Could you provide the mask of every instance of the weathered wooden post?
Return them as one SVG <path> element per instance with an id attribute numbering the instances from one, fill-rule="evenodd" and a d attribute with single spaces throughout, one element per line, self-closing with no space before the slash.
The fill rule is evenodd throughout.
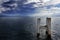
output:
<path id="1" fill-rule="evenodd" d="M 39 29 L 40 25 L 40 23 L 41 19 L 39 18 L 38 17 L 37 22 L 38 33 L 40 33 Z"/>
<path id="2" fill-rule="evenodd" d="M 40 28 L 39 30 L 40 24 L 40 20 L 42 19 L 38 18 L 37 21 L 37 39 L 39 40 L 40 34 L 40 30 L 39 32 Z"/>
<path id="3" fill-rule="evenodd" d="M 47 30 L 46 32 L 47 36 L 47 40 L 51 40 L 51 18 L 47 18 L 46 20 Z"/>

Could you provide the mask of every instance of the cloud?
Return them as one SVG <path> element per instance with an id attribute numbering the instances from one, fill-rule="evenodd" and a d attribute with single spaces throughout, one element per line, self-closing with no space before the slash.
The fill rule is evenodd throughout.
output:
<path id="1" fill-rule="evenodd" d="M 40 16 L 40 17 L 43 17 L 44 16 L 44 17 L 58 17 L 59 16 L 60 17 L 60 8 L 59 7 L 51 6 L 50 9 L 47 9 L 47 8 L 42 8 L 42 9 L 39 9 L 40 11 L 36 12 L 36 13 L 30 16 Z M 38 10 L 38 9 L 37 10 Z"/>
<path id="2" fill-rule="evenodd" d="M 34 14 L 34 16 L 51 16 L 51 17 L 60 17 L 60 0 L 52 0 L 48 2 L 44 6 L 45 9 L 42 9 L 42 11 L 38 13 Z M 45 9 L 46 9 L 46 10 Z"/>
<path id="3" fill-rule="evenodd" d="M 51 17 L 53 14 L 53 13 L 49 11 L 51 10 L 47 10 L 43 9 L 39 12 L 37 12 L 34 14 L 30 16 L 38 16 L 43 17 L 43 16 L 47 17 Z M 37 10 L 38 10 L 38 9 L 37 8 Z M 40 10 L 40 9 L 39 8 L 39 10 Z"/>
<path id="4" fill-rule="evenodd" d="M 26 0 L 28 1 L 24 4 L 28 4 L 34 2 L 40 2 L 40 0 Z"/>
<path id="5" fill-rule="evenodd" d="M 46 5 L 55 5 L 60 3 L 60 0 L 52 0 L 48 2 L 47 1 Z"/>
<path id="6" fill-rule="evenodd" d="M 59 6 L 60 5 L 59 3 L 60 3 L 60 1 L 59 0 L 52 0 L 50 1 L 50 0 L 44 0 L 43 2 L 45 2 L 46 4 L 45 3 L 41 10 L 40 8 L 38 9 L 38 7 L 40 7 L 41 5 L 40 5 L 40 0 L 28 0 L 28 2 L 26 2 L 23 0 L 23 1 L 22 0 L 20 4 L 13 3 L 13 4 L 9 5 L 9 6 L 14 6 L 17 7 L 17 5 L 20 5 L 18 9 L 22 10 L 27 13 L 27 12 L 32 12 L 30 10 L 32 10 L 32 9 L 37 7 L 36 11 L 37 10 L 36 13 L 33 14 L 32 15 L 29 14 L 30 16 L 52 16 L 52 15 L 57 15 L 58 14 L 59 15 L 60 12 L 60 8 L 59 8 L 60 6 Z M 5 7 L 2 7 L 2 6 L 0 7 L 0 14 L 2 11 L 7 11 L 7 10 L 10 10 L 10 8 L 5 8 Z M 20 4 L 23 4 L 23 6 L 20 5 Z M 26 3 L 23 3 L 23 1 Z M 14 7 L 13 9 L 15 9 Z M 33 10 L 34 11 L 35 9 Z M 20 7 L 22 7 L 20 8 Z M 45 10 L 45 9 L 47 9 Z M 22 11 L 21 11 L 22 12 Z M 37 11 L 38 11 L 38 12 Z"/>
<path id="7" fill-rule="evenodd" d="M 52 0 L 50 0 L 41 0 L 44 2 L 48 2 Z"/>
<path id="8" fill-rule="evenodd" d="M 60 0 L 52 0 L 50 4 L 56 4 L 60 3 Z"/>
<path id="9" fill-rule="evenodd" d="M 0 0 L 0 4 L 2 4 L 4 2 L 10 1 L 8 0 Z"/>
<path id="10" fill-rule="evenodd" d="M 60 8 L 58 7 L 52 7 L 48 10 L 52 13 L 53 13 L 52 16 L 55 17 L 60 17 Z"/>
<path id="11" fill-rule="evenodd" d="M 5 0 L 4 2 L 4 0 L 0 0 L 0 2 L 3 2 L 1 3 L 0 4 L 0 13 L 10 10 L 15 10 L 17 6 L 17 4 L 18 3 L 14 2 L 11 4 L 9 0 Z M 7 3 L 7 4 L 6 5 L 6 3 Z"/>

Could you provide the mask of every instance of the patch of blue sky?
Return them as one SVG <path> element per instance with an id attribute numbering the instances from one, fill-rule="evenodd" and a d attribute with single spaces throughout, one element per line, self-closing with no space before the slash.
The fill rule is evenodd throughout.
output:
<path id="1" fill-rule="evenodd" d="M 56 4 L 55 7 L 60 7 L 60 3 L 58 4 Z"/>
<path id="2" fill-rule="evenodd" d="M 45 6 L 47 9 L 49 9 L 53 6 L 51 5 Z"/>

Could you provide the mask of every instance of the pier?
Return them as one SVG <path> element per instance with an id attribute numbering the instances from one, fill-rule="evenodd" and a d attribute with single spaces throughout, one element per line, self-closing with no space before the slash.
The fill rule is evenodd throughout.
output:
<path id="1" fill-rule="evenodd" d="M 38 30 L 37 34 L 36 38 L 37 36 L 37 40 L 51 40 L 51 18 L 46 18 L 46 25 L 45 26 L 41 26 L 39 25 L 41 20 L 39 17 L 37 20 L 37 26 Z M 43 38 L 42 35 L 46 37 Z M 43 32 L 44 33 L 42 33 L 42 32 Z M 46 35 L 44 35 L 44 34 L 45 34 Z"/>

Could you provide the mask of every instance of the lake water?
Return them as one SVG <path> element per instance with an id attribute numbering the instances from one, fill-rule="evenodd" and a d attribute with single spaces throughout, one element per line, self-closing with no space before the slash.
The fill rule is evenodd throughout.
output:
<path id="1" fill-rule="evenodd" d="M 0 40 L 36 40 L 37 27 L 36 26 L 36 18 L 34 17 L 0 17 Z M 52 18 L 52 22 L 51 25 L 52 23 L 51 28 L 51 32 L 52 34 L 51 35 L 53 40 L 60 40 L 60 18 L 58 17 L 54 18 Z M 42 20 L 44 19 L 41 20 L 41 25 L 47 24 L 46 23 L 46 19 Z"/>
<path id="2" fill-rule="evenodd" d="M 52 27 L 51 25 L 52 36 L 53 40 L 60 40 L 60 17 L 54 17 L 56 18 L 52 18 Z"/>
<path id="3" fill-rule="evenodd" d="M 36 28 L 36 23 L 34 18 L 30 17 L 0 17 L 0 40 L 35 40 Z"/>

